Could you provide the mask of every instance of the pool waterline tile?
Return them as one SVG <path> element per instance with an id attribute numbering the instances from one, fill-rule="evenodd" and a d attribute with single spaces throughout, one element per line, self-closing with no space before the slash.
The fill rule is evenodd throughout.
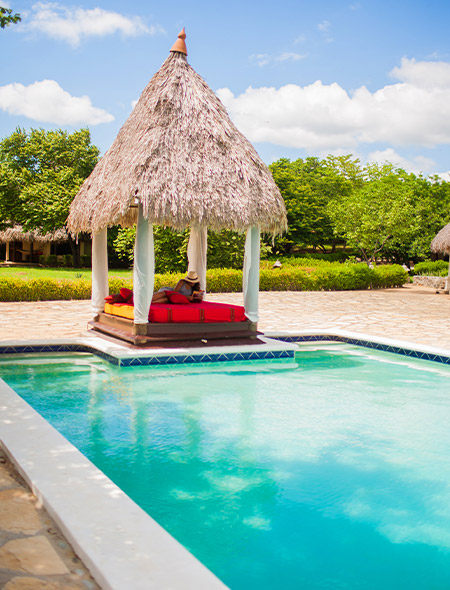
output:
<path id="1" fill-rule="evenodd" d="M 225 362 L 293 358 L 299 344 L 328 342 L 343 343 L 444 364 L 450 364 L 450 352 L 425 346 L 414 346 L 413 344 L 394 341 L 339 331 L 341 333 L 320 333 L 316 334 L 286 333 L 281 332 L 268 334 L 264 339 L 265 343 L 256 350 L 247 345 L 213 348 L 207 353 L 204 348 L 187 350 L 186 349 L 154 350 L 150 352 L 146 350 L 139 351 L 125 348 L 119 344 L 115 345 L 96 339 L 57 343 L 28 343 L 0 344 L 0 354 L 20 354 L 62 352 L 81 352 L 93 354 L 117 366 L 129 367 L 137 366 L 174 365 L 214 362 Z"/>

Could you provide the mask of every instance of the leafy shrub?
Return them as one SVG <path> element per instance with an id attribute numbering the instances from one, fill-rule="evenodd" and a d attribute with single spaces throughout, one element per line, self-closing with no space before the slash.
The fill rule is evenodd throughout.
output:
<path id="1" fill-rule="evenodd" d="M 70 254 L 66 254 L 64 255 L 63 256 L 63 263 L 65 267 L 73 267 L 73 256 Z"/>
<path id="2" fill-rule="evenodd" d="M 128 288 L 132 289 L 132 282 L 131 280 L 127 280 L 123 278 L 113 277 L 109 277 L 108 284 L 109 282 L 109 294 L 118 293 L 122 287 Z"/>
<path id="3" fill-rule="evenodd" d="M 303 257 L 299 257 L 292 256 L 288 257 L 282 257 L 265 260 L 261 260 L 261 268 L 271 269 L 275 261 L 278 260 L 282 265 L 282 267 L 292 267 L 315 268 L 322 266 L 326 266 L 335 265 L 339 266 L 341 263 L 334 261 L 329 261 L 321 258 Z"/>
<path id="4" fill-rule="evenodd" d="M 59 280 L 50 278 L 33 279 L 28 281 L 22 279 L 0 278 L 0 301 L 32 301 L 82 299 L 89 299 L 91 295 L 91 285 L 90 281 L 82 279 L 75 281 L 63 279 Z"/>
<path id="5" fill-rule="evenodd" d="M 84 268 L 90 268 L 91 266 L 91 256 L 85 254 L 80 256 L 81 267 Z"/>
<path id="6" fill-rule="evenodd" d="M 374 277 L 372 283 L 372 288 L 377 288 L 400 287 L 411 280 L 410 279 L 408 274 L 401 265 L 397 265 L 386 265 L 378 266 L 373 269 L 373 273 Z"/>
<path id="7" fill-rule="evenodd" d="M 343 262 L 347 260 L 349 256 L 349 254 L 340 250 L 339 252 L 335 252 L 325 253 L 321 252 L 307 253 L 303 253 L 299 255 L 300 258 L 314 260 L 321 260 L 329 262 Z"/>
<path id="8" fill-rule="evenodd" d="M 442 260 L 436 261 L 427 261 L 415 264 L 414 269 L 414 275 L 433 276 L 447 276 L 449 268 L 449 262 Z"/>
<path id="9" fill-rule="evenodd" d="M 238 292 L 242 290 L 242 270 L 234 269 L 211 269 L 207 271 L 207 290 L 210 292 L 222 293 L 231 292 Z"/>
<path id="10" fill-rule="evenodd" d="M 275 269 L 262 269 L 260 272 L 260 291 L 297 291 L 316 290 L 315 281 L 311 273 L 307 270 L 294 267 L 285 267 L 287 268 Z"/>
<path id="11" fill-rule="evenodd" d="M 293 291 L 348 290 L 389 287 L 401 286 L 409 280 L 408 274 L 400 265 L 381 266 L 371 269 L 364 264 L 343 264 L 329 263 L 315 268 L 307 267 L 287 266 L 280 269 L 264 268 L 260 269 L 260 291 Z M 80 277 L 75 280 L 44 278 L 31 280 L 0 278 L 0 301 L 28 301 L 89 299 L 91 295 L 91 282 Z M 207 291 L 216 293 L 239 292 L 242 288 L 242 270 L 234 269 L 209 269 L 207 273 Z M 173 286 L 186 275 L 182 273 L 167 274 L 155 274 L 154 291 L 164 286 Z M 111 277 L 109 281 L 109 293 L 118 293 L 121 287 L 132 288 L 132 281 L 123 278 Z"/>
<path id="12" fill-rule="evenodd" d="M 40 257 L 40 261 L 44 266 L 51 267 L 57 267 L 58 265 L 57 256 L 53 254 L 53 255 L 42 256 Z"/>

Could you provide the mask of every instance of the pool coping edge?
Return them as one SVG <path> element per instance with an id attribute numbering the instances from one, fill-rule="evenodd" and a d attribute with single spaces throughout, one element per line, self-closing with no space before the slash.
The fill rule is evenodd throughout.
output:
<path id="1" fill-rule="evenodd" d="M 206 588 L 213 590 L 223 590 L 227 588 L 221 581 L 132 500 L 10 387 L 0 378 L 0 444 L 15 467 L 61 530 L 68 541 L 103 590 L 122 590 L 128 587 L 134 590 L 159 590 L 166 587 L 175 590 Z"/>

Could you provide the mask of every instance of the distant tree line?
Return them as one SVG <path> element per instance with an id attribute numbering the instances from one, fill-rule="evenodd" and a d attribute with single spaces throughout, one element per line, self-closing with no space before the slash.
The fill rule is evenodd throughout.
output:
<path id="1" fill-rule="evenodd" d="M 288 218 L 288 232 L 274 239 L 270 236 L 262 236 L 262 256 L 292 256 L 306 251 L 331 252 L 346 245 L 367 262 L 382 259 L 402 263 L 429 258 L 429 244 L 436 233 L 450 220 L 450 184 L 436 176 L 426 177 L 409 173 L 388 163 L 363 165 L 351 155 L 337 157 L 333 155 L 323 159 L 310 157 L 293 161 L 283 158 L 270 165 L 271 171 L 285 201 Z M 28 132 L 20 128 L 0 142 L 0 229 L 20 223 L 26 231 L 37 228 L 46 233 L 64 226 L 72 200 L 98 160 L 100 150 L 92 144 L 88 128 L 71 133 L 61 130 L 32 129 Z M 168 228 L 155 227 L 155 259 L 157 272 L 184 271 L 189 231 L 175 231 Z M 242 268 L 245 236 L 228 230 L 218 233 L 208 232 L 208 263 L 210 267 Z M 107 233 L 111 265 L 129 265 L 133 260 L 134 228 L 114 227 Z M 75 264 L 79 259 L 76 241 L 70 238 Z"/>
<path id="2" fill-rule="evenodd" d="M 434 236 L 450 219 L 450 184 L 437 176 L 426 177 L 408 172 L 389 163 L 360 165 L 359 160 L 349 156 L 332 156 L 322 159 L 311 157 L 294 161 L 282 158 L 269 166 L 285 201 L 288 217 L 288 232 L 275 240 L 274 253 L 291 254 L 312 246 L 323 251 L 332 250 L 340 243 L 356 249 L 364 260 L 371 261 L 381 258 L 400 263 L 422 260 L 430 256 L 429 245 Z"/>

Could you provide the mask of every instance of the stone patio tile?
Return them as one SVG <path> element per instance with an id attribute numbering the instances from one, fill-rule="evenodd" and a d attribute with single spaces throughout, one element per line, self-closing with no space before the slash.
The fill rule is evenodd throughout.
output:
<path id="1" fill-rule="evenodd" d="M 11 580 L 4 586 L 4 590 L 63 590 L 59 583 L 45 581 L 30 577 L 16 577 Z"/>
<path id="2" fill-rule="evenodd" d="M 5 470 L 0 470 L 0 489 L 13 487 L 17 485 L 15 479 L 10 476 Z"/>
<path id="3" fill-rule="evenodd" d="M 69 571 L 46 537 L 42 536 L 35 536 L 27 538 L 12 540 L 3 545 L 0 549 L 0 567 L 11 570 L 24 572 L 37 575 L 55 575 L 68 574 Z"/>
<path id="4" fill-rule="evenodd" d="M 34 496 L 19 488 L 8 489 L 0 492 L 0 530 L 4 530 L 11 533 L 21 533 L 29 535 L 35 534 L 40 530 L 42 526 L 34 505 Z"/>

